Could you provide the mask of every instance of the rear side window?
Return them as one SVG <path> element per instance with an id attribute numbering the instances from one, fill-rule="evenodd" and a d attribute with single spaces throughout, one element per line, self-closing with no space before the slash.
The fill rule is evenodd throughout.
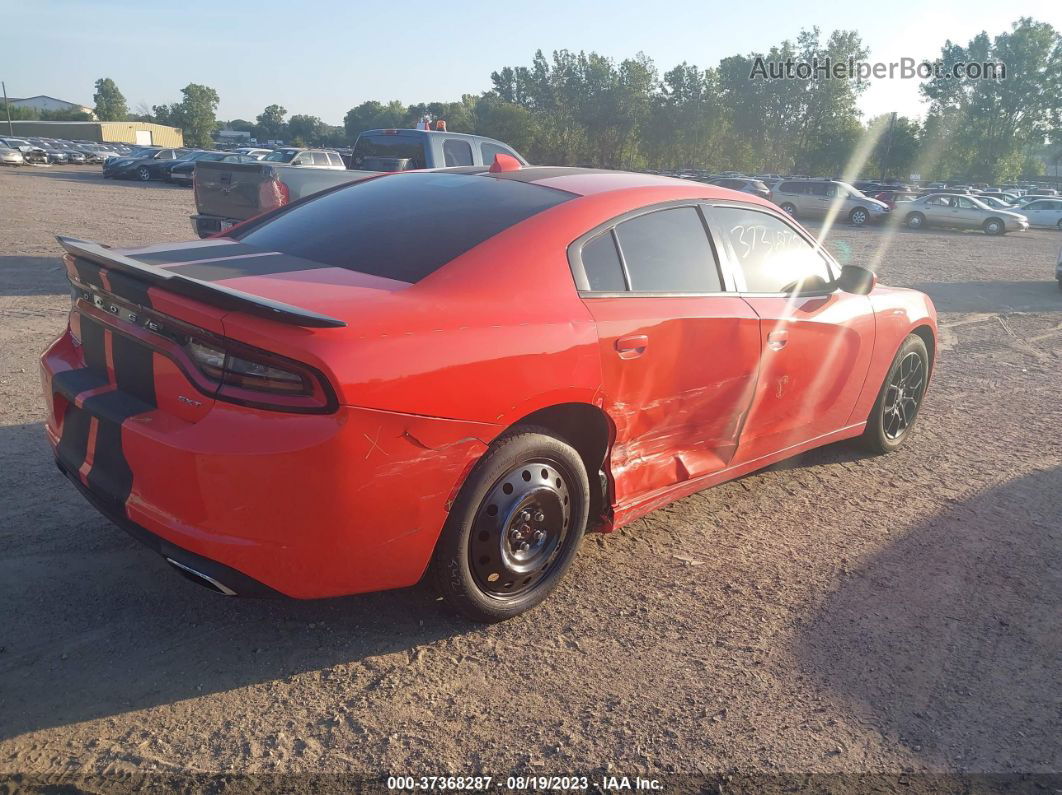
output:
<path id="1" fill-rule="evenodd" d="M 431 172 L 405 173 L 369 179 L 324 194 L 295 205 L 232 237 L 261 250 L 279 252 L 317 262 L 414 284 L 483 241 L 536 214 L 573 198 L 573 194 L 537 185 L 477 175 Z"/>
<path id="2" fill-rule="evenodd" d="M 312 153 L 313 163 L 316 166 L 327 166 L 331 165 L 329 158 L 327 153 L 319 152 Z"/>
<path id="3" fill-rule="evenodd" d="M 803 193 L 803 186 L 801 183 L 789 182 L 785 182 L 780 185 L 779 191 L 785 193 Z"/>
<path id="4" fill-rule="evenodd" d="M 630 280 L 631 291 L 668 292 L 718 292 L 722 290 L 716 261 L 698 210 L 693 207 L 680 207 L 648 213 L 617 224 L 616 233 Z"/>
<path id="5" fill-rule="evenodd" d="M 342 166 L 344 165 L 341 157 L 338 153 L 328 152 L 327 155 L 329 161 L 332 166 Z"/>
<path id="6" fill-rule="evenodd" d="M 590 290 L 600 292 L 621 292 L 626 290 L 622 264 L 618 253 L 612 231 L 608 230 L 582 246 L 580 257 Z"/>
<path id="7" fill-rule="evenodd" d="M 782 293 L 805 292 L 826 289 L 833 277 L 828 261 L 802 236 L 792 226 L 775 216 L 762 212 L 732 207 L 717 207 L 712 210 L 712 219 L 718 219 L 720 231 L 733 257 L 743 272 L 746 291 L 758 293 Z"/>
<path id="8" fill-rule="evenodd" d="M 481 145 L 482 158 L 485 165 L 492 165 L 496 154 L 503 154 L 519 158 L 514 151 L 499 145 L 487 142 L 483 142 Z"/>
<path id="9" fill-rule="evenodd" d="M 446 167 L 473 165 L 473 161 L 471 145 L 466 141 L 458 139 L 448 139 L 444 141 L 443 147 L 445 163 Z"/>

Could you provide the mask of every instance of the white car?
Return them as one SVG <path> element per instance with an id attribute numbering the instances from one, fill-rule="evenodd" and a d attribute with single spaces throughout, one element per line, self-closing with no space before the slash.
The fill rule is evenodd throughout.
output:
<path id="1" fill-rule="evenodd" d="M 1041 198 L 1029 202 L 1020 209 L 1021 214 L 1027 217 L 1031 226 L 1062 229 L 1062 199 L 1050 198 Z"/>

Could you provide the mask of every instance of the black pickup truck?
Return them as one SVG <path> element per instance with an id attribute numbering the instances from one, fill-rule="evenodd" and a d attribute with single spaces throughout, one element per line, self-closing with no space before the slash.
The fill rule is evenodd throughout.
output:
<path id="1" fill-rule="evenodd" d="M 377 129 L 361 133 L 354 144 L 348 170 L 331 170 L 260 161 L 251 163 L 197 162 L 194 174 L 195 197 L 197 213 L 190 218 L 199 237 L 207 237 L 261 213 L 342 183 L 353 182 L 385 172 L 492 164 L 496 154 L 510 155 L 526 166 L 527 161 L 511 147 L 499 141 L 481 136 L 436 130 L 408 129 Z"/>

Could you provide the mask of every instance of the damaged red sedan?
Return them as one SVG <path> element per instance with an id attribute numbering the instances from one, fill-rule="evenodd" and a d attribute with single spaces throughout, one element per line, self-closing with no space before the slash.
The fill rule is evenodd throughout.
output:
<path id="1" fill-rule="evenodd" d="M 801 227 L 764 200 L 712 186 L 650 175 L 519 165 L 499 158 L 493 167 L 384 175 L 309 197 L 231 229 L 224 238 L 123 250 L 61 237 L 73 300 L 68 327 L 41 357 L 48 431 L 59 468 L 101 512 L 161 553 L 178 571 L 225 594 L 324 597 L 409 586 L 429 571 L 445 597 L 474 620 L 499 621 L 539 603 L 561 580 L 587 530 L 612 530 L 676 499 L 820 445 L 859 435 L 878 453 L 895 449 L 907 439 L 929 382 L 936 345 L 935 311 L 919 292 L 879 286 L 869 270 L 836 264 Z"/>

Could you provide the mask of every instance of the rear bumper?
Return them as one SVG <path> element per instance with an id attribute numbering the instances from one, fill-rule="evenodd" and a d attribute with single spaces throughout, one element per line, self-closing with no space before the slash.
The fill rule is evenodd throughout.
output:
<path id="1" fill-rule="evenodd" d="M 218 216 L 199 214 L 195 214 L 190 217 L 194 229 L 199 238 L 205 238 L 218 233 L 235 225 L 239 221 Z"/>
<path id="2" fill-rule="evenodd" d="M 283 597 L 281 593 L 235 569 L 176 546 L 129 519 L 121 505 L 105 499 L 88 488 L 77 475 L 66 469 L 57 456 L 56 462 L 59 469 L 92 506 L 113 523 L 163 557 L 179 566 L 202 574 L 231 591 L 233 595 L 249 597 L 272 598 Z"/>
<path id="3" fill-rule="evenodd" d="M 114 387 L 55 375 L 81 367 L 69 334 L 64 334 L 42 356 L 42 381 L 48 412 L 46 431 L 59 465 L 101 512 L 175 562 L 206 573 L 240 593 L 276 592 L 294 598 L 319 598 L 409 586 L 422 577 L 459 485 L 498 430 L 493 426 L 342 406 L 332 415 L 288 414 L 217 402 L 197 419 L 186 420 L 159 407 L 107 416 Z"/>

